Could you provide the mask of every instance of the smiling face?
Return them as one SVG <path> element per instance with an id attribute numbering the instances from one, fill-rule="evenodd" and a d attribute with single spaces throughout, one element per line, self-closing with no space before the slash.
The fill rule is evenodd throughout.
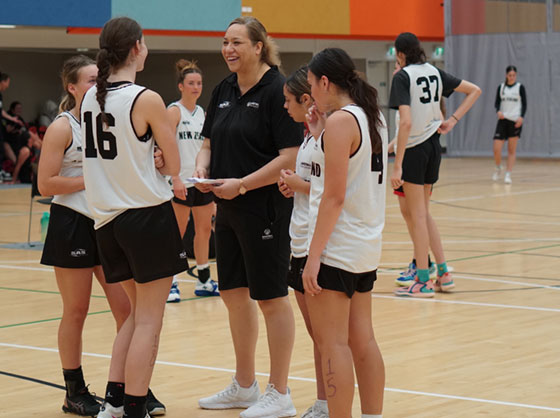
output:
<path id="1" fill-rule="evenodd" d="M 245 25 L 237 24 L 233 24 L 227 29 L 222 46 L 222 54 L 230 71 L 233 72 L 243 72 L 256 67 L 260 60 L 262 49 L 262 43 L 258 42 L 254 45 L 249 37 L 247 29 Z"/>
<path id="2" fill-rule="evenodd" d="M 183 82 L 178 85 L 178 87 L 181 92 L 183 98 L 196 101 L 200 97 L 202 90 L 203 83 L 201 74 L 196 72 L 190 72 L 184 77 Z"/>
<path id="3" fill-rule="evenodd" d="M 68 84 L 68 92 L 73 95 L 77 103 L 81 103 L 84 95 L 92 86 L 96 84 L 96 81 L 98 70 L 97 66 L 95 64 L 91 64 L 83 67 L 79 69 L 78 75 L 78 79 L 77 83 L 72 83 Z"/>

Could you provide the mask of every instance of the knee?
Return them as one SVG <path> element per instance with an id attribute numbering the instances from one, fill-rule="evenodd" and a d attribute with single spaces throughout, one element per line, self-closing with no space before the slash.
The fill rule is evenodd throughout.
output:
<path id="1" fill-rule="evenodd" d="M 65 320 L 69 321 L 76 326 L 80 326 L 84 323 L 88 313 L 89 305 L 84 306 L 76 305 L 64 306 L 63 316 Z"/>
<path id="2" fill-rule="evenodd" d="M 276 299 L 262 300 L 258 300 L 258 304 L 264 316 L 273 315 L 278 312 L 284 311 L 285 305 L 283 298 L 274 298 Z"/>
<path id="3" fill-rule="evenodd" d="M 30 149 L 27 147 L 22 147 L 19 153 L 19 158 L 24 160 L 28 158 L 30 155 Z"/>
<path id="4" fill-rule="evenodd" d="M 203 238 L 207 237 L 209 238 L 211 234 L 211 224 L 210 223 L 201 225 L 195 224 L 195 236 L 201 237 Z"/>

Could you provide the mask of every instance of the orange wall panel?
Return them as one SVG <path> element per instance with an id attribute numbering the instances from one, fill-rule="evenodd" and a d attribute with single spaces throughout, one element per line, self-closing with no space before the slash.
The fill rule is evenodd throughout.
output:
<path id="1" fill-rule="evenodd" d="M 413 32 L 419 37 L 425 39 L 444 39 L 444 23 L 443 0 L 349 0 L 350 8 L 350 35 L 379 37 L 393 39 L 401 32 Z"/>
<path id="2" fill-rule="evenodd" d="M 242 0 L 242 7 L 252 7 L 252 13 L 243 13 L 257 18 L 264 24 L 268 32 L 280 34 L 317 34 L 350 35 L 350 12 L 348 0 Z"/>

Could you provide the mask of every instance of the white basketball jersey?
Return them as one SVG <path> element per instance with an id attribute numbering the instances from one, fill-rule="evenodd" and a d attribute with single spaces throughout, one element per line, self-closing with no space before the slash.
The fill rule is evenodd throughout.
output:
<path id="1" fill-rule="evenodd" d="M 518 81 L 513 86 L 506 86 L 505 82 L 500 85 L 500 96 L 501 100 L 500 105 L 500 110 L 503 114 L 505 118 L 511 121 L 516 121 L 521 115 L 522 104 L 520 91 L 521 85 Z"/>
<path id="2" fill-rule="evenodd" d="M 305 193 L 297 192 L 294 195 L 294 202 L 289 231 L 291 239 L 291 252 L 293 257 L 303 257 L 307 255 L 308 227 L 309 195 Z M 311 161 L 313 150 L 313 145 L 315 141 L 309 132 L 305 137 L 303 142 L 299 148 L 296 160 L 296 169 L 295 173 L 304 180 L 309 182 L 311 177 Z"/>
<path id="3" fill-rule="evenodd" d="M 409 138 L 406 148 L 410 148 L 419 144 L 430 138 L 437 130 L 442 122 L 442 117 L 440 108 L 440 104 L 443 88 L 442 80 L 439 71 L 433 66 L 427 63 L 422 64 L 414 64 L 405 66 L 402 70 L 408 74 L 410 81 L 410 107 L 412 123 Z"/>
<path id="4" fill-rule="evenodd" d="M 105 104 L 105 112 L 109 120 L 108 126 L 102 123 L 100 107 L 96 99 L 97 86 L 92 87 L 84 97 L 81 110 L 82 124 L 82 135 L 84 139 L 84 175 L 87 199 L 95 221 L 95 228 L 98 229 L 128 209 L 156 206 L 172 198 L 172 193 L 165 179 L 154 166 L 154 142 L 151 131 L 142 138 L 138 137 L 132 124 L 132 108 L 138 96 L 147 89 L 132 83 L 127 83 L 108 88 Z"/>
<path id="5" fill-rule="evenodd" d="M 72 133 L 72 139 L 71 143 L 65 150 L 63 159 L 59 175 L 63 177 L 80 177 L 83 175 L 82 160 L 82 150 L 81 129 L 80 122 L 76 119 L 74 115 L 67 111 L 58 115 L 55 120 L 61 118 L 66 118 L 70 125 Z M 91 214 L 87 202 L 85 190 L 81 190 L 73 193 L 57 195 L 53 196 L 53 203 L 67 207 L 91 218 Z"/>
<path id="6" fill-rule="evenodd" d="M 330 238 L 321 256 L 321 263 L 353 273 L 363 273 L 377 269 L 381 255 L 381 245 L 385 216 L 385 208 L 388 132 L 385 120 L 380 112 L 380 117 L 383 126 L 378 128 L 382 141 L 382 153 L 376 155 L 372 153 L 367 117 L 363 110 L 354 104 L 341 108 L 353 114 L 359 125 L 361 136 L 361 143 L 358 149 L 349 159 L 344 205 Z M 310 244 L 316 225 L 319 207 L 324 190 L 324 180 L 325 158 L 322 145 L 323 133 L 313 147 L 309 209 L 309 242 Z"/>
<path id="7" fill-rule="evenodd" d="M 184 182 L 186 178 L 192 177 L 195 169 L 195 165 L 196 157 L 201 148 L 204 138 L 201 133 L 205 118 L 204 111 L 198 104 L 192 113 L 178 101 L 169 105 L 169 107 L 175 106 L 180 110 L 181 118 L 176 129 L 176 137 L 180 155 L 181 163 L 180 177 Z M 186 187 L 190 187 L 195 186 L 191 183 L 185 183 Z"/>

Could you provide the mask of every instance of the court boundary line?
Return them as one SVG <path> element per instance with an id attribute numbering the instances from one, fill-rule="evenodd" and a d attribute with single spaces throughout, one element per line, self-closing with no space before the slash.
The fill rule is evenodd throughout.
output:
<path id="1" fill-rule="evenodd" d="M 385 387 L 385 392 L 391 392 L 440 398 L 466 401 L 496 405 L 503 406 L 518 407 L 522 408 L 560 412 L 560 408 L 504 401 L 462 396 L 411 390 L 395 388 Z M 235 373 L 235 370 L 231 369 L 197 365 L 193 364 L 173 362 L 160 360 L 156 360 L 156 364 L 177 367 L 196 369 L 201 370 L 216 371 L 228 373 Z M 24 349 L 47 352 L 58 353 L 58 349 L 39 347 L 17 344 L 13 344 L 0 342 L 0 347 Z M 104 354 L 82 352 L 82 356 L 110 359 L 110 355 Z M 296 376 L 288 376 L 288 379 L 295 381 L 316 382 L 314 378 L 307 378 Z M 255 372 L 256 376 L 269 377 L 269 373 Z"/>

